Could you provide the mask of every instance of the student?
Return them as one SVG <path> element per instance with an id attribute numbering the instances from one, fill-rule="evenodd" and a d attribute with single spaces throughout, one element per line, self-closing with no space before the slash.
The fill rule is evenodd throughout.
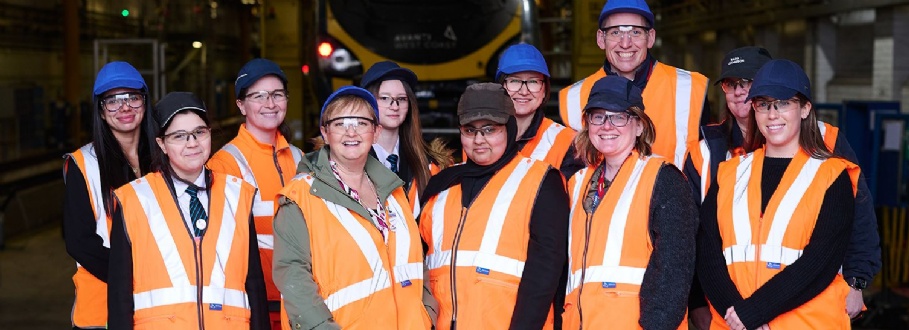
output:
<path id="1" fill-rule="evenodd" d="M 73 329 L 104 329 L 107 323 L 107 284 L 110 240 L 109 236 L 112 195 L 114 189 L 149 172 L 154 125 L 152 117 L 147 114 L 147 102 L 149 91 L 143 77 L 133 66 L 125 62 L 112 62 L 103 66 L 99 72 L 93 88 L 94 110 L 92 116 L 92 142 L 65 156 L 64 173 L 65 190 L 63 220 L 64 239 L 67 251 L 77 262 L 77 270 L 73 278 L 75 286 L 75 300 L 71 316 Z"/>
<path id="2" fill-rule="evenodd" d="M 262 58 L 251 60 L 241 68 L 235 81 L 236 103 L 246 121 L 240 127 L 236 137 L 229 142 L 210 159 L 207 165 L 212 171 L 219 172 L 242 178 L 258 189 L 258 194 L 253 206 L 259 251 L 269 302 L 269 316 L 274 330 L 280 329 L 280 293 L 274 284 L 272 273 L 273 248 L 274 244 L 272 219 L 275 211 L 274 199 L 279 190 L 287 184 L 296 173 L 297 165 L 302 158 L 302 151 L 289 143 L 285 135 L 287 130 L 284 122 L 289 97 L 286 76 L 276 63 Z"/>
<path id="3" fill-rule="evenodd" d="M 651 144 L 654 139 L 654 126 L 645 111 L 640 89 L 625 77 L 607 76 L 595 83 L 584 112 L 586 124 L 575 140 L 576 148 L 588 167 L 573 175 L 568 183 L 572 208 L 570 233 L 569 276 L 563 323 L 564 329 L 664 329 L 687 328 L 686 312 L 689 292 L 695 265 L 695 238 L 698 216 L 695 204 L 690 195 L 677 193 L 685 189 L 687 182 L 681 172 L 666 159 L 651 154 Z"/>
<path id="4" fill-rule="evenodd" d="M 278 194 L 279 207 L 274 219 L 275 245 L 274 279 L 282 294 L 287 318 L 283 325 L 287 329 L 430 329 L 434 323 L 436 303 L 424 290 L 422 251 L 416 224 L 403 189 L 403 182 L 369 153 L 375 141 L 379 113 L 375 98 L 366 89 L 346 85 L 330 95 L 322 109 L 320 117 L 320 131 L 326 144 L 318 150 L 307 154 L 300 164 L 300 173 Z"/>
<path id="5" fill-rule="evenodd" d="M 772 60 L 763 65 L 756 74 L 747 98 L 752 106 L 744 155 L 732 158 L 719 166 L 716 185 L 710 186 L 701 208 L 701 222 L 698 238 L 697 272 L 703 288 L 715 312 L 710 329 L 846 329 L 850 328 L 849 317 L 844 313 L 849 288 L 839 272 L 848 245 L 841 243 L 849 239 L 855 215 L 855 194 L 859 172 L 857 166 L 831 153 L 824 144 L 811 99 L 810 82 L 801 67 L 789 60 Z"/>
<path id="6" fill-rule="evenodd" d="M 426 202 L 420 223 L 421 234 L 428 247 L 426 261 L 432 293 L 440 303 L 440 311 L 437 329 L 550 329 L 556 320 L 546 316 L 552 313 L 551 306 L 559 293 L 557 289 L 566 262 L 568 200 L 562 175 L 546 163 L 526 158 L 518 152 L 516 123 L 514 105 L 502 86 L 494 83 L 469 85 L 458 104 L 461 143 L 467 156 L 466 163 L 442 171 L 431 179 L 423 198 Z"/>
<path id="7" fill-rule="evenodd" d="M 417 100 L 413 91 L 417 83 L 417 77 L 412 71 L 390 61 L 383 61 L 375 64 L 364 74 L 360 86 L 370 91 L 377 100 L 379 114 L 376 135 L 376 142 L 371 149 L 376 158 L 405 182 L 404 188 L 414 215 L 419 215 L 420 209 L 419 194 L 425 189 L 430 177 L 453 163 L 452 151 L 446 148 L 441 140 L 437 139 L 428 144 L 423 137 Z"/>
<path id="8" fill-rule="evenodd" d="M 156 105 L 155 115 L 160 127 L 156 140 L 158 148 L 154 149 L 153 172 L 117 189 L 111 234 L 111 254 L 109 274 L 108 308 L 110 312 L 109 329 L 269 329 L 264 283 L 256 240 L 256 233 L 251 211 L 256 192 L 254 187 L 238 178 L 204 169 L 211 150 L 211 129 L 204 104 L 193 93 L 173 92 L 164 96 Z"/>

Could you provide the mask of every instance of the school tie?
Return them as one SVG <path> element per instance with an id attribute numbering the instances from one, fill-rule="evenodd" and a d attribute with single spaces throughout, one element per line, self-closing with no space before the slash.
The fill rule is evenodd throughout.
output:
<path id="1" fill-rule="evenodd" d="M 207 216 L 203 207 L 197 195 L 198 187 L 194 185 L 189 185 L 185 191 L 190 197 L 190 204 L 189 202 L 191 222 L 193 223 L 194 231 L 194 237 L 201 237 L 207 225 Z"/>
<path id="2" fill-rule="evenodd" d="M 390 164 L 390 170 L 395 173 L 398 173 L 398 162 L 399 156 L 395 154 L 390 154 L 387 158 L 387 160 Z"/>

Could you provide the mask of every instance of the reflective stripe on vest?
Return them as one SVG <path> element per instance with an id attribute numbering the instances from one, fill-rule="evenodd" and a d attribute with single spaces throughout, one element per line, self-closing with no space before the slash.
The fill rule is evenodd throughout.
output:
<path id="1" fill-rule="evenodd" d="M 386 206 L 389 214 L 399 216 L 389 216 L 390 225 L 395 228 L 395 258 L 392 270 L 394 277 L 390 277 L 388 272 L 381 266 L 384 262 L 368 231 L 376 228 L 368 229 L 356 219 L 349 209 L 318 197 L 356 243 L 366 262 L 374 267 L 372 277 L 339 289 L 329 294 L 325 299 L 325 303 L 330 311 L 334 312 L 349 304 L 368 297 L 377 292 L 391 287 L 392 280 L 396 283 L 423 279 L 423 262 L 409 262 L 411 247 L 410 227 L 404 216 L 406 203 L 399 201 L 392 195 L 387 200 Z M 297 176 L 294 180 L 301 179 L 307 183 L 306 189 L 300 189 L 308 192 L 314 180 L 312 176 L 304 173 Z"/>
<path id="2" fill-rule="evenodd" d="M 546 160 L 546 159 L 553 147 L 559 134 L 566 128 L 563 126 L 553 122 L 540 133 L 539 132 L 537 138 L 539 141 L 533 149 L 527 156 L 532 159 L 539 160 Z M 550 165 L 557 166 L 561 164 L 552 164 Z"/>
<path id="3" fill-rule="evenodd" d="M 673 163 L 681 169 L 684 165 L 684 154 L 689 132 L 688 125 L 688 121 L 691 111 L 691 99 L 692 83 L 691 72 L 677 68 L 675 68 L 677 74 L 675 96 L 675 133 L 676 139 Z"/>
<path id="4" fill-rule="evenodd" d="M 76 152 L 71 155 L 82 173 L 87 185 L 90 200 L 96 223 L 95 233 L 102 238 L 104 247 L 109 249 L 110 243 L 108 222 L 105 205 L 104 207 L 100 178 L 100 170 L 97 157 L 94 151 L 93 145 L 89 143 L 82 147 Z"/>
<path id="5" fill-rule="evenodd" d="M 633 153 L 626 161 L 626 165 L 632 165 L 631 173 L 619 197 L 615 208 L 612 212 L 610 224 L 602 261 L 599 265 L 588 266 L 583 279 L 585 283 L 596 282 L 605 282 L 641 285 L 646 268 L 624 266 L 620 265 L 624 242 L 627 223 L 631 209 L 631 205 L 649 159 L 640 160 L 637 153 Z M 581 193 L 581 188 L 591 179 L 586 174 L 594 171 L 589 167 L 584 171 L 576 173 L 571 179 L 575 181 L 571 203 L 572 207 L 571 222 L 575 221 L 575 212 L 584 212 L 582 204 L 586 194 Z M 570 293 L 581 285 L 581 277 L 583 269 L 579 269 L 571 273 L 566 288 L 566 294 Z M 569 236 L 576 234 L 569 230 Z M 569 260 L 569 268 L 573 264 Z M 571 237 L 569 243 L 572 244 Z"/>
<path id="6" fill-rule="evenodd" d="M 534 165 L 534 162 L 526 159 L 519 162 L 499 190 L 491 209 L 478 251 L 471 251 L 459 250 L 457 254 L 458 266 L 477 267 L 510 275 L 521 278 L 526 262 L 497 254 L 498 246 L 509 208 L 517 194 L 518 186 Z M 433 252 L 426 257 L 426 264 L 429 269 L 437 269 L 443 266 L 451 266 L 451 250 L 441 250 L 445 221 L 455 221 L 459 219 L 445 219 L 445 208 L 450 188 L 437 195 L 432 212 L 433 217 L 432 222 Z"/>
<path id="7" fill-rule="evenodd" d="M 197 286 L 192 284 L 177 246 L 161 207 L 148 179 L 141 179 L 129 183 L 138 196 L 138 200 L 147 218 L 149 229 L 157 244 L 158 252 L 162 258 L 172 287 L 160 288 L 142 292 L 133 292 L 134 310 L 138 311 L 143 309 L 185 303 L 197 303 Z M 249 309 L 248 297 L 245 292 L 233 289 L 225 288 L 226 278 L 223 267 L 229 261 L 237 224 L 235 218 L 236 207 L 239 203 L 241 185 L 239 181 L 227 180 L 223 191 L 225 200 L 218 237 L 215 247 L 215 252 L 219 259 L 211 270 L 205 274 L 210 275 L 210 284 L 202 288 L 202 303 L 211 303 Z M 163 198 L 171 199 L 170 195 Z"/>

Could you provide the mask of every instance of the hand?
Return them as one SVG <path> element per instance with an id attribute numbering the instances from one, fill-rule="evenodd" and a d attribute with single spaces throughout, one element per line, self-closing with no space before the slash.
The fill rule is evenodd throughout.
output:
<path id="1" fill-rule="evenodd" d="M 846 312 L 850 318 L 854 318 L 861 314 L 863 307 L 864 307 L 863 296 L 861 291 L 850 288 L 849 293 L 846 299 Z"/>
<path id="2" fill-rule="evenodd" d="M 734 306 L 727 309 L 724 319 L 731 330 L 747 330 L 744 325 L 739 318 L 737 314 L 734 309 Z"/>
<path id="3" fill-rule="evenodd" d="M 698 330 L 709 330 L 712 317 L 709 306 L 705 306 L 694 309 L 689 312 L 689 316 L 692 322 Z"/>

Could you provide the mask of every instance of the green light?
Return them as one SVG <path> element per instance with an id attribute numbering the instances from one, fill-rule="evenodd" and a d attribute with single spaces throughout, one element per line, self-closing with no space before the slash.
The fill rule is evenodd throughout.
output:
<path id="1" fill-rule="evenodd" d="M 129 14 L 129 10 L 125 9 L 124 8 L 121 12 L 121 15 L 124 17 L 128 17 L 130 13 Z"/>

